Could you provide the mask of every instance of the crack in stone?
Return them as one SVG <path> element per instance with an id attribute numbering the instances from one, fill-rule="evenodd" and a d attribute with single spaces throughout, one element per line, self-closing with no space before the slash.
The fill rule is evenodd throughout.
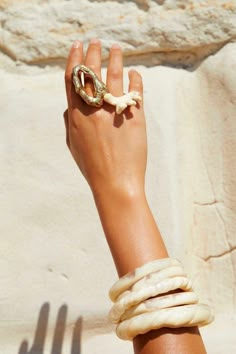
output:
<path id="1" fill-rule="evenodd" d="M 225 239 L 227 244 L 229 248 L 228 254 L 230 255 L 230 259 L 232 271 L 233 276 L 236 281 L 236 275 L 234 267 L 234 263 L 232 257 L 232 251 L 236 249 L 236 247 L 234 247 L 230 244 L 227 230 L 226 226 L 225 221 L 220 211 L 216 205 L 216 209 L 219 216 L 222 221 L 223 225 L 224 225 L 225 235 Z M 235 296 L 235 292 L 233 292 L 234 296 L 234 304 L 236 301 Z"/>
<path id="2" fill-rule="evenodd" d="M 213 200 L 211 202 L 205 203 L 199 203 L 195 201 L 194 200 L 194 204 L 205 206 L 215 206 L 216 211 L 218 215 L 218 216 L 222 223 L 224 228 L 224 238 L 228 249 L 225 251 L 219 254 L 215 255 L 210 255 L 206 257 L 200 257 L 203 261 L 207 262 L 211 260 L 212 259 L 216 259 L 226 256 L 224 255 L 229 255 L 231 264 L 232 272 L 234 279 L 236 279 L 236 276 L 234 267 L 234 263 L 232 257 L 232 252 L 236 251 L 236 246 L 232 246 L 229 241 L 230 239 L 227 230 L 225 221 L 218 207 L 218 205 L 223 202 L 218 200 L 217 200 L 213 181 L 212 181 L 208 167 L 206 162 L 204 158 L 202 142 L 201 136 L 202 136 L 201 128 L 199 125 L 200 137 L 200 143 L 201 155 L 203 163 L 204 164 L 207 175 L 211 188 L 213 196 Z M 234 304 L 235 302 L 235 296 L 234 294 Z"/>
<path id="3" fill-rule="evenodd" d="M 15 55 L 8 47 L 3 45 L 0 42 L 0 53 L 4 54 L 5 55 L 10 59 L 15 62 L 17 61 L 17 59 Z"/>
<path id="4" fill-rule="evenodd" d="M 220 258 L 224 256 L 230 254 L 230 256 L 232 252 L 236 251 L 236 246 L 235 246 L 230 249 L 220 254 L 216 255 L 209 255 L 209 256 L 204 258 L 204 257 L 198 256 L 196 256 L 205 262 L 208 262 L 209 260 L 214 259 Z"/>
<path id="5" fill-rule="evenodd" d="M 229 255 L 231 266 L 233 278 L 234 279 L 233 283 L 235 283 L 236 279 L 236 274 L 234 266 L 234 262 L 232 256 L 232 252 L 236 251 L 236 247 L 231 244 L 230 245 L 230 240 L 226 225 L 226 223 L 223 217 L 221 212 L 218 207 L 219 203 L 220 204 L 224 202 L 222 201 L 217 200 L 216 196 L 216 192 L 214 186 L 207 164 L 204 158 L 204 152 L 202 144 L 202 134 L 201 127 L 199 124 L 200 140 L 200 144 L 201 156 L 207 175 L 211 188 L 213 196 L 213 197 L 211 202 L 203 203 L 199 203 L 195 201 L 193 203 L 197 205 L 208 206 L 215 206 L 216 212 L 223 225 L 224 229 L 224 236 L 222 234 L 222 237 L 224 237 L 227 248 L 229 248 L 227 250 L 219 254 L 214 255 L 210 255 L 206 257 L 197 256 L 197 257 L 205 262 L 208 262 L 213 259 L 216 259 Z M 235 305 L 236 301 L 236 295 L 234 290 L 233 292 L 233 302 Z"/>
<path id="6" fill-rule="evenodd" d="M 229 249 L 233 246 L 231 245 L 230 245 L 227 231 L 224 218 L 223 217 L 220 211 L 217 207 L 216 205 L 216 210 L 218 215 L 222 222 L 224 227 L 225 239 Z"/>
<path id="7" fill-rule="evenodd" d="M 193 204 L 201 206 L 210 206 L 223 203 L 223 201 L 213 200 L 215 201 L 202 203 L 195 201 L 194 200 Z"/>

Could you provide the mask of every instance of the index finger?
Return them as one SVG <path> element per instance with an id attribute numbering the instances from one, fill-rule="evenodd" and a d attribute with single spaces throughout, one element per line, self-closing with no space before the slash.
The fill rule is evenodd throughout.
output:
<path id="1" fill-rule="evenodd" d="M 72 106 L 74 106 L 76 101 L 77 101 L 77 103 L 80 98 L 78 94 L 75 91 L 72 79 L 72 74 L 73 68 L 77 65 L 82 64 L 83 60 L 83 45 L 81 41 L 76 40 L 73 44 L 70 50 L 70 52 L 67 61 L 65 73 L 65 82 L 68 105 L 69 110 Z"/>

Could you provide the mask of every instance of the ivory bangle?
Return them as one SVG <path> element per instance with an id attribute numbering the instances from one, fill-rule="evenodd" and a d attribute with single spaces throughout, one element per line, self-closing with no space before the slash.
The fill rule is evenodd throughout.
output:
<path id="1" fill-rule="evenodd" d="M 125 311 L 121 317 L 121 321 L 123 321 L 132 317 L 145 313 L 147 313 L 162 309 L 167 308 L 184 305 L 194 304 L 198 302 L 198 298 L 196 294 L 193 292 L 178 292 L 180 293 L 175 293 L 161 296 L 159 297 L 151 298 L 142 302 L 139 304 L 132 307 Z"/>
<path id="2" fill-rule="evenodd" d="M 161 271 L 151 273 L 145 276 L 139 280 L 128 290 L 126 291 L 136 291 L 148 285 L 154 285 L 161 281 L 165 279 L 177 277 L 181 276 L 185 277 L 187 276 L 182 267 L 178 266 L 170 266 L 170 267 L 160 270 Z M 117 301 L 119 298 L 118 296 Z"/>
<path id="3" fill-rule="evenodd" d="M 162 258 L 164 259 L 155 260 L 147 263 L 142 266 L 137 268 L 133 271 L 122 277 L 112 286 L 109 292 L 110 299 L 114 302 L 115 302 L 118 296 L 126 290 L 128 289 L 139 280 L 144 277 L 144 276 L 153 272 L 162 270 L 171 266 L 182 266 L 180 262 L 178 260 L 170 258 Z"/>
<path id="4" fill-rule="evenodd" d="M 205 325 L 211 322 L 214 317 L 212 313 L 210 308 L 206 305 L 200 304 L 193 304 L 195 305 L 190 305 L 174 307 L 160 310 L 149 313 L 141 314 L 121 322 L 116 328 L 116 332 L 119 338 L 126 340 L 131 340 L 138 335 L 146 333 L 152 330 L 157 329 L 164 327 L 174 328 L 183 327 L 200 326 Z"/>
<path id="5" fill-rule="evenodd" d="M 119 299 L 115 303 L 111 309 L 109 315 L 110 320 L 115 323 L 119 322 L 122 315 L 127 309 L 151 297 L 157 296 L 157 295 L 169 292 L 170 291 L 178 289 L 187 290 L 192 290 L 192 283 L 188 278 L 184 277 L 176 277 L 174 278 L 170 278 L 163 280 L 156 284 L 147 285 L 146 287 L 143 287 L 137 291 L 131 292 L 133 291 L 127 291 L 122 294 Z"/>

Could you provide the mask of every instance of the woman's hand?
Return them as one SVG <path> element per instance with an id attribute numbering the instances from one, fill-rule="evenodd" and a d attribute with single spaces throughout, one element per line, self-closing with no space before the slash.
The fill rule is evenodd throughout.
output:
<path id="1" fill-rule="evenodd" d="M 72 79 L 72 70 L 74 66 L 82 63 L 94 71 L 101 80 L 101 44 L 99 40 L 92 40 L 89 45 L 85 58 L 83 52 L 83 46 L 81 42 L 77 41 L 73 45 L 69 54 L 65 75 L 66 89 L 68 104 L 68 108 L 64 114 L 66 128 L 67 144 L 71 152 L 73 157 L 90 186 L 94 194 L 99 193 L 108 193 L 111 191 L 130 194 L 144 192 L 144 187 L 147 153 L 147 149 L 145 120 L 142 102 L 132 107 L 128 107 L 121 115 L 117 115 L 114 107 L 104 103 L 101 108 L 97 108 L 87 105 L 75 91 Z M 106 84 L 110 93 L 115 96 L 119 96 L 123 95 L 123 66 L 122 53 L 119 46 L 115 45 L 111 47 L 108 65 Z M 129 73 L 129 91 L 138 91 L 143 97 L 142 79 L 140 75 L 132 69 Z M 91 80 L 86 79 L 85 84 L 85 89 L 88 94 L 93 95 Z"/>
<path id="2" fill-rule="evenodd" d="M 122 276 L 151 260 L 168 257 L 167 250 L 147 202 L 144 191 L 144 184 L 147 154 L 146 131 L 143 104 L 127 108 L 122 115 L 115 115 L 115 107 L 105 104 L 99 109 L 87 105 L 75 92 L 72 80 L 72 70 L 74 66 L 83 63 L 83 53 L 82 43 L 77 41 L 70 51 L 65 75 L 68 107 L 64 115 L 65 119 L 68 146 L 81 171 L 87 180 L 92 190 L 103 227 L 119 276 Z M 142 335 L 138 335 L 134 340 L 134 350 L 136 354 L 165 353 L 171 353 L 206 354 L 205 349 L 197 328 L 164 328 Z M 123 73 L 122 54 L 119 46 L 113 46 L 110 51 L 106 82 L 109 92 L 115 96 L 121 96 L 123 92 Z M 84 60 L 84 64 L 91 69 L 101 78 L 101 46 L 99 41 L 92 40 L 90 44 Z M 139 74 L 132 70 L 129 74 L 129 91 L 138 91 L 142 98 L 142 80 Z M 86 92 L 92 94 L 91 83 L 86 79 Z"/>

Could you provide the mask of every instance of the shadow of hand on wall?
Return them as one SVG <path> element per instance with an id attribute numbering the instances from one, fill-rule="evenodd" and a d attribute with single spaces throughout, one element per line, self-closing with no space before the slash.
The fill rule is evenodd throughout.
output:
<path id="1" fill-rule="evenodd" d="M 44 303 L 41 308 L 39 314 L 38 321 L 36 329 L 33 344 L 29 350 L 28 340 L 25 340 L 21 343 L 18 354 L 44 354 L 44 349 L 47 332 L 49 313 L 50 306 L 49 303 Z M 62 354 L 62 349 L 64 336 L 65 332 L 66 324 L 67 311 L 68 309 L 67 305 L 62 305 L 58 311 L 58 313 L 54 332 L 51 351 L 50 354 Z M 81 354 L 81 337 L 82 323 L 82 319 L 80 316 L 75 323 L 72 337 L 71 352 L 70 354 Z"/>

